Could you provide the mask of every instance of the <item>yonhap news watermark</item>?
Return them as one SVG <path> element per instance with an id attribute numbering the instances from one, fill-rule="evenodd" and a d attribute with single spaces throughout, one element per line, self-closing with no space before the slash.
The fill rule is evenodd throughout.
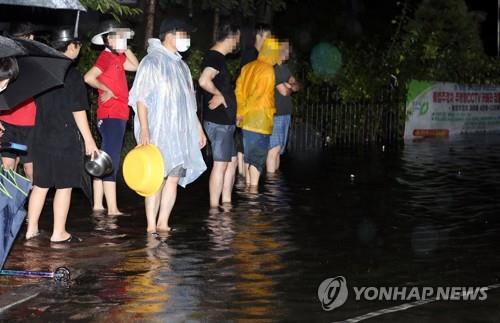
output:
<path id="1" fill-rule="evenodd" d="M 318 297 L 324 310 L 330 311 L 343 305 L 347 300 L 350 297 L 357 301 L 363 300 L 368 301 L 385 301 L 410 302 L 430 300 L 443 301 L 482 301 L 487 299 L 487 295 L 488 287 L 460 286 L 445 286 L 433 287 L 411 286 L 384 286 L 380 287 L 368 286 L 354 286 L 349 288 L 345 277 L 341 276 L 335 276 L 337 277 L 325 279 L 318 287 Z"/>

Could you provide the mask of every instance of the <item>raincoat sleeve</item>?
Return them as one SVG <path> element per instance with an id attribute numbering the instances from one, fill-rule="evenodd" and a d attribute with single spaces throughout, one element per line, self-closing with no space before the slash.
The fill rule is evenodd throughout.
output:
<path id="1" fill-rule="evenodd" d="M 237 104 L 237 117 L 242 117 L 246 114 L 247 110 L 246 105 L 246 97 L 243 90 L 243 74 L 244 76 L 243 72 L 238 78 L 236 84 L 235 92 Z"/>
<path id="2" fill-rule="evenodd" d="M 137 102 L 142 102 L 149 108 L 154 106 L 157 98 L 158 85 L 162 77 L 159 68 L 159 64 L 155 64 L 155 60 L 146 58 L 140 63 L 138 68 L 134 82 L 129 94 L 129 104 L 133 109 L 136 114 L 137 112 Z"/>

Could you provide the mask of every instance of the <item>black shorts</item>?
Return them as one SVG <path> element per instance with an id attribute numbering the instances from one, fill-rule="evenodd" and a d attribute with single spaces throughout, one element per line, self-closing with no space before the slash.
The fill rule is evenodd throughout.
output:
<path id="1" fill-rule="evenodd" d="M 4 142 L 9 142 L 21 144 L 26 145 L 28 149 L 27 152 L 15 150 L 1 150 L 1 156 L 3 157 L 15 159 L 18 155 L 20 158 L 22 163 L 31 163 L 33 160 L 31 151 L 32 147 L 34 128 L 33 126 L 23 126 L 13 125 L 5 122 L 1 122 L 5 129 L 5 131 L 1 139 Z"/>
<path id="2" fill-rule="evenodd" d="M 234 134 L 234 138 L 235 142 L 236 150 L 238 153 L 242 153 L 244 152 L 243 141 L 242 129 L 237 127 Z"/>
<path id="3" fill-rule="evenodd" d="M 33 153 L 33 185 L 43 188 L 48 188 L 55 187 L 56 189 L 71 188 L 77 188 L 82 186 L 82 180 L 84 169 L 84 159 L 83 152 L 77 151 L 81 148 L 69 149 L 66 152 L 62 151 L 54 152 L 35 149 Z"/>

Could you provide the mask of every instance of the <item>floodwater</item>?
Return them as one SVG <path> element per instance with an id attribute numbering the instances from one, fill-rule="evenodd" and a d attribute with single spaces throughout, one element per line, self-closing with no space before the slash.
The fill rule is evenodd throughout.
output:
<path id="1" fill-rule="evenodd" d="M 351 286 L 493 286 L 487 293 L 487 299 L 472 301 L 435 301 L 371 318 L 366 322 L 499 322 L 500 279 L 500 135 L 477 135 L 448 140 L 428 140 L 409 143 L 399 148 L 379 147 L 354 151 L 323 151 L 287 154 L 280 173 L 265 178 L 257 194 L 248 191 L 240 181 L 236 184 L 233 208 L 214 213 L 208 212 L 207 173 L 188 189 L 181 189 L 171 220 L 174 231 L 167 236 L 146 235 L 142 199 L 124 188 L 120 194 L 121 207 L 129 215 L 112 217 L 91 213 L 89 206 L 79 194 L 75 194 L 67 229 L 84 239 L 83 243 L 55 249 L 48 242 L 49 235 L 35 241 L 25 242 L 20 234 L 5 265 L 9 269 L 50 271 L 64 265 L 71 270 L 72 279 L 69 286 L 61 286 L 48 279 L 0 277 L 0 321 L 59 322 L 86 321 L 103 322 L 275 322 L 331 322 L 351 319 L 409 302 L 355 299 Z M 324 311 L 318 297 L 318 287 L 325 278 L 345 276 L 350 294 L 345 304 L 331 311 Z M 42 220 L 42 229 L 50 230 L 51 204 L 47 204 Z"/>

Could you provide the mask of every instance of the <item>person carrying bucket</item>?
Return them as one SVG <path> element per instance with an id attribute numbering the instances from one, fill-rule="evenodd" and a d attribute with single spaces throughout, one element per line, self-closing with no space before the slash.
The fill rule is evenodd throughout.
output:
<path id="1" fill-rule="evenodd" d="M 134 82 L 130 92 L 129 103 L 135 112 L 134 123 L 134 130 L 136 141 L 141 146 L 132 151 L 150 150 L 150 144 L 157 146 L 164 162 L 164 170 L 150 180 L 155 181 L 160 179 L 158 187 L 154 187 L 148 194 L 144 193 L 148 233 L 165 232 L 170 230 L 168 221 L 176 199 L 177 185 L 184 187 L 198 178 L 207 169 L 200 150 L 206 145 L 206 137 L 196 114 L 197 106 L 191 73 L 179 52 L 186 52 L 190 45 L 190 40 L 188 32 L 193 29 L 185 22 L 174 18 L 169 18 L 162 21 L 159 33 L 159 39 L 149 39 L 148 53 L 140 63 Z M 151 161 L 148 155 L 144 156 L 141 161 L 129 169 L 126 164 L 131 153 L 126 158 L 124 164 L 124 178 L 129 185 L 128 176 L 134 177 L 134 173 L 140 172 L 140 168 Z M 159 169 L 157 166 L 150 169 Z M 138 181 L 143 179 L 135 177 Z"/>
<path id="2" fill-rule="evenodd" d="M 38 223 L 49 188 L 56 187 L 56 192 L 53 202 L 54 220 L 52 236 L 49 240 L 53 243 L 70 243 L 79 242 L 82 240 L 66 231 L 66 222 L 71 200 L 72 188 L 77 187 L 82 188 L 82 178 L 85 174 L 84 167 L 84 153 L 91 155 L 97 153 L 98 149 L 91 133 L 86 112 L 89 108 L 86 86 L 81 75 L 73 64 L 69 68 L 64 81 L 64 85 L 50 90 L 36 97 L 37 111 L 33 140 L 33 163 L 34 169 L 33 188 L 29 199 L 28 210 L 28 225 L 25 237 L 28 240 L 39 236 Z M 73 61 L 78 57 L 81 47 L 80 39 L 75 38 L 72 28 L 64 28 L 54 32 L 50 40 L 51 46 Z"/>
<path id="3" fill-rule="evenodd" d="M 127 40 L 133 36 L 134 32 L 127 28 L 121 28 L 116 21 L 106 21 L 100 24 L 98 32 L 92 39 L 92 43 L 96 45 L 104 45 L 105 48 L 98 57 L 94 66 L 85 74 L 84 79 L 87 84 L 97 89 L 99 93 L 97 115 L 97 126 L 102 139 L 101 149 L 111 157 L 113 165 L 112 173 L 101 178 L 95 178 L 93 186 L 94 190 L 93 207 L 94 211 L 104 211 L 103 200 L 105 195 L 108 215 L 121 215 L 117 205 L 116 190 L 116 178 L 120 165 L 120 160 L 126 126 L 130 113 L 128 105 L 128 85 L 125 71 L 136 71 L 138 66 L 138 60 L 131 50 L 127 48 Z"/>

